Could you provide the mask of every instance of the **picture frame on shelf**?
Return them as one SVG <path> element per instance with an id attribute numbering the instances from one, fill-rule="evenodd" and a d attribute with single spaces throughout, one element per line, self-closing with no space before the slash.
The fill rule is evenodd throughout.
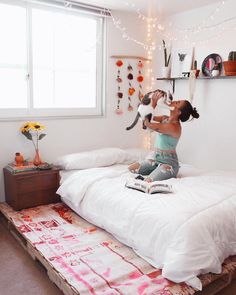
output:
<path id="1" fill-rule="evenodd" d="M 183 73 L 190 72 L 191 68 L 192 68 L 193 56 L 193 48 L 191 47 L 187 48 L 173 48 L 172 51 L 172 56 L 171 73 L 171 77 L 184 77 Z"/>

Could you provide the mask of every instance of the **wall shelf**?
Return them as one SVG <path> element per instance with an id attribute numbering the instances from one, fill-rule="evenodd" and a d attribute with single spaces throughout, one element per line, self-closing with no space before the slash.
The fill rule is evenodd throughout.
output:
<path id="1" fill-rule="evenodd" d="M 171 77 L 169 78 L 156 78 L 156 80 L 165 81 L 169 81 L 172 85 L 172 91 L 174 94 L 175 90 L 175 81 L 180 80 L 189 80 L 189 77 Z M 209 80 L 226 79 L 231 79 L 236 78 L 236 75 L 230 76 L 222 75 L 220 76 L 213 77 L 203 76 L 197 77 L 196 80 Z"/>
<path id="2" fill-rule="evenodd" d="M 141 56 L 125 55 L 113 55 L 109 57 L 113 58 L 126 59 L 136 59 L 144 61 L 150 61 L 152 60 Z"/>

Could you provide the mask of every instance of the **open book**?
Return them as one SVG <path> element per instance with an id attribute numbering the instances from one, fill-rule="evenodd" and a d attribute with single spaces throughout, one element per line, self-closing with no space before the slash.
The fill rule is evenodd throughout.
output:
<path id="1" fill-rule="evenodd" d="M 156 181 L 149 183 L 142 180 L 136 179 L 131 179 L 127 181 L 125 185 L 128 189 L 129 188 L 141 191 L 142 192 L 150 194 L 159 193 L 173 193 L 172 186 L 168 184 L 162 183 L 160 181 Z"/>

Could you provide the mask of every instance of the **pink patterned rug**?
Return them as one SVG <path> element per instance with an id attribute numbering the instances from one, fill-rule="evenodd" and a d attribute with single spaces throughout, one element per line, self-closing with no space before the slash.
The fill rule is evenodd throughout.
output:
<path id="1" fill-rule="evenodd" d="M 81 294 L 100 294 L 113 295 L 117 294 L 144 295 L 191 295 L 196 292 L 193 288 L 189 287 L 185 284 L 176 284 L 162 277 L 160 270 L 154 268 L 144 260 L 135 254 L 132 249 L 122 244 L 104 230 L 94 226 L 87 222 L 62 203 L 46 205 L 23 210 L 18 212 L 14 211 L 6 204 L 2 202 L 0 209 L 5 216 L 11 220 L 25 238 L 29 241 L 61 275 L 65 280 Z M 232 257 L 226 261 L 223 267 L 223 273 L 228 273 L 236 269 L 236 257 Z M 219 276 L 209 274 L 200 277 L 205 286 L 219 277 Z"/>

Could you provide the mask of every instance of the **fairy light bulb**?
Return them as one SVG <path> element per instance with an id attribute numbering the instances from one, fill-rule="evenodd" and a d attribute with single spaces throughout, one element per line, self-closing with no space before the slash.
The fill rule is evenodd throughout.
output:
<path id="1" fill-rule="evenodd" d="M 148 150 L 149 149 L 151 148 L 151 139 L 150 132 L 146 133 L 148 132 L 146 132 L 143 138 L 143 144 L 144 148 Z"/>

